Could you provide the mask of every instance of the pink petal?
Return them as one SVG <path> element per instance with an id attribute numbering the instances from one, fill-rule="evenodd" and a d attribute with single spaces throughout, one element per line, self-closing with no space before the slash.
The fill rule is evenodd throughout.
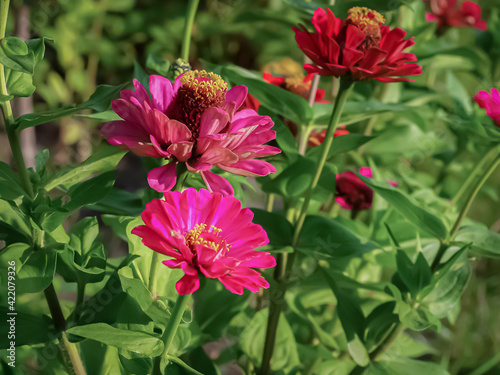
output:
<path id="1" fill-rule="evenodd" d="M 185 274 L 176 284 L 176 289 L 180 296 L 181 295 L 186 295 L 194 293 L 195 291 L 199 289 L 200 285 L 200 281 L 198 275 L 199 274 L 193 275 L 189 275 Z"/>
<path id="2" fill-rule="evenodd" d="M 242 105 L 245 100 L 248 93 L 248 90 L 246 86 L 242 85 L 238 85 L 230 89 L 226 94 L 226 103 L 228 104 L 232 102 L 233 102 L 235 106 L 235 110 L 236 110 Z"/>
<path id="3" fill-rule="evenodd" d="M 202 115 L 200 121 L 200 137 L 204 137 L 208 135 L 215 134 L 219 133 L 227 124 L 229 120 L 229 115 L 224 111 L 218 108 L 214 107 L 209 107 Z"/>
<path id="4" fill-rule="evenodd" d="M 173 86 L 170 80 L 164 77 L 157 75 L 151 75 L 149 78 L 149 87 L 155 108 L 156 108 L 162 112 L 166 111 L 175 93 Z"/>
<path id="5" fill-rule="evenodd" d="M 218 192 L 223 194 L 223 196 L 234 196 L 234 190 L 229 182 L 224 178 L 212 172 L 208 171 L 200 171 L 201 176 L 207 187 L 210 192 Z"/>
<path id="6" fill-rule="evenodd" d="M 159 192 L 164 192 L 169 191 L 175 186 L 176 180 L 176 168 L 177 162 L 172 161 L 168 164 L 151 170 L 148 174 L 148 182 L 151 188 Z"/>

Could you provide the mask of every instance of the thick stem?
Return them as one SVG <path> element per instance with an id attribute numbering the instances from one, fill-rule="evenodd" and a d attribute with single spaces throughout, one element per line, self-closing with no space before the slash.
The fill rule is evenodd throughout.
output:
<path id="1" fill-rule="evenodd" d="M 189 0 L 186 18 L 182 47 L 181 54 L 181 58 L 187 62 L 189 61 L 189 56 L 192 30 L 197 9 L 198 8 L 199 0 Z"/>
<path id="2" fill-rule="evenodd" d="M 69 374 L 80 375 L 85 375 L 86 373 L 81 359 L 75 344 L 69 342 L 67 338 L 66 332 L 62 331 L 62 336 L 59 342 L 59 347 L 63 356 L 63 358 Z"/>
<path id="3" fill-rule="evenodd" d="M 280 295 L 283 296 L 286 292 L 294 260 L 300 232 L 304 223 L 307 214 L 307 210 L 314 191 L 318 183 L 334 139 L 334 134 L 339 122 L 343 108 L 350 93 L 353 87 L 353 82 L 341 79 L 339 91 L 335 103 L 322 147 L 322 151 L 317 163 L 315 175 L 307 191 L 299 216 L 295 225 L 292 243 L 294 252 L 290 254 L 281 254 L 288 256 L 278 259 L 275 276 L 281 289 Z M 270 304 L 269 315 L 262 361 L 262 366 L 260 370 L 260 375 L 267 375 L 270 371 L 270 364 L 273 354 L 278 324 L 284 301 L 281 297 L 279 303 L 271 299 Z M 285 260 L 287 264 L 284 264 Z"/>
<path id="4" fill-rule="evenodd" d="M 160 356 L 156 357 L 155 361 L 153 375 L 161 375 L 161 369 L 160 367 L 161 359 L 167 356 L 171 345 L 174 339 L 179 325 L 182 319 L 183 314 L 186 308 L 188 300 L 190 295 L 179 295 L 173 309 L 169 320 L 162 337 L 162 341 L 164 342 L 164 348 L 163 352 Z"/>
<path id="5" fill-rule="evenodd" d="M 49 308 L 55 328 L 59 331 L 66 331 L 66 322 L 60 306 L 58 298 L 55 289 L 51 283 L 44 292 Z"/>
<path id="6" fill-rule="evenodd" d="M 152 257 L 150 270 L 149 281 L 148 286 L 154 300 L 155 299 L 157 298 L 157 276 L 156 276 L 158 271 L 160 262 L 159 261 L 159 255 L 160 254 L 155 251 L 154 250 Z"/>
<path id="7" fill-rule="evenodd" d="M 334 139 L 334 134 L 339 123 L 339 122 L 343 108 L 353 87 L 353 81 L 341 80 L 338 96 L 337 96 L 325 137 L 322 147 L 324 147 L 318 161 L 314 178 L 309 187 L 302 205 L 298 220 L 295 227 L 292 245 L 295 248 L 297 244 L 300 231 L 301 230 L 307 214 L 307 210 L 314 191 L 318 183 L 326 161 Z"/>

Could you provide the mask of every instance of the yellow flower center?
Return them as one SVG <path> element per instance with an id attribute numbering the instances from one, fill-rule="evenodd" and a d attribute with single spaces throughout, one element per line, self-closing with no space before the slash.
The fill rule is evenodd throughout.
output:
<path id="1" fill-rule="evenodd" d="M 181 81 L 184 87 L 192 90 L 193 97 L 198 97 L 203 100 L 217 100 L 221 95 L 221 93 L 226 93 L 228 85 L 221 77 L 221 76 L 212 72 L 207 72 L 204 70 L 200 71 L 196 70 L 185 72 L 181 78 Z"/>
<path id="2" fill-rule="evenodd" d="M 228 86 L 226 82 L 217 74 L 210 72 L 194 70 L 184 73 L 180 79 L 182 85 L 178 90 L 174 98 L 167 109 L 166 114 L 170 119 L 174 119 L 183 123 L 190 129 L 193 135 L 193 140 L 196 139 L 199 133 L 200 120 L 201 116 L 206 109 L 210 107 L 225 108 L 226 93 Z"/>
<path id="3" fill-rule="evenodd" d="M 348 12 L 349 14 L 347 19 L 348 23 L 354 25 L 364 32 L 367 37 L 365 41 L 362 46 L 362 49 L 373 46 L 377 46 L 380 44 L 381 36 L 380 26 L 385 23 L 384 17 L 379 13 L 368 8 L 364 7 L 352 7 Z"/>
<path id="4" fill-rule="evenodd" d="M 219 236 L 222 230 L 212 225 L 209 227 L 205 224 L 198 224 L 185 235 L 185 242 L 188 247 L 191 247 L 195 245 L 202 245 L 210 248 L 218 252 L 225 243 L 225 239 L 221 240 Z"/>

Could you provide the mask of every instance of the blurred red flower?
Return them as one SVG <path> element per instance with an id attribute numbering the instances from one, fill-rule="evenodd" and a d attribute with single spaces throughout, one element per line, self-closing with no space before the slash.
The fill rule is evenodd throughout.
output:
<path id="1" fill-rule="evenodd" d="M 324 129 L 320 131 L 313 130 L 310 135 L 308 141 L 308 146 L 310 147 L 314 147 L 319 145 L 323 143 L 326 135 L 327 129 Z M 344 135 L 349 134 L 349 131 L 345 129 L 345 126 L 341 126 L 334 132 L 334 137 L 336 137 Z"/>
<path id="2" fill-rule="evenodd" d="M 336 176 L 336 201 L 343 209 L 356 211 L 368 209 L 372 207 L 373 196 L 373 192 L 353 171 L 346 171 Z M 372 170 L 368 167 L 361 167 L 358 173 L 372 179 Z M 393 186 L 398 186 L 397 181 L 387 180 L 388 183 Z"/>
<path id="3" fill-rule="evenodd" d="M 470 1 L 464 1 L 460 6 L 457 4 L 457 0 L 424 0 L 430 9 L 430 12 L 426 12 L 426 20 L 432 22 L 437 22 L 439 28 L 460 27 L 471 27 L 483 30 L 487 30 L 487 23 L 481 19 L 481 9 L 479 5 Z"/>
<path id="4" fill-rule="evenodd" d="M 317 8 L 311 20 L 316 32 L 309 32 L 302 25 L 301 29 L 294 27 L 295 37 L 300 49 L 312 60 L 315 65 L 306 64 L 304 68 L 310 73 L 314 73 L 326 76 L 349 76 L 350 80 L 376 79 L 382 82 L 411 81 L 411 79 L 400 77 L 410 75 L 418 75 L 422 73 L 422 68 L 418 65 L 410 62 L 417 60 L 415 54 L 402 52 L 414 44 L 413 38 L 404 39 L 406 32 L 399 28 L 391 29 L 383 24 L 386 20 L 378 13 L 367 8 L 355 7 L 350 9 L 348 18 L 344 21 L 337 18 L 330 9 Z"/>
<path id="5" fill-rule="evenodd" d="M 494 88 L 491 88 L 491 93 L 483 90 L 477 93 L 474 97 L 475 102 L 482 108 L 486 110 L 486 114 L 493 120 L 496 126 L 500 127 L 500 94 L 498 90 Z"/>

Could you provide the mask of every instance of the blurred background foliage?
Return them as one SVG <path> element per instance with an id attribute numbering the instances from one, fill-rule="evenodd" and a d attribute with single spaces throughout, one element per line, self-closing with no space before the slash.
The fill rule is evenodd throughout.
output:
<path id="1" fill-rule="evenodd" d="M 376 81 L 358 84 L 346 108 L 343 120 L 350 132 L 378 136 L 356 153 L 347 153 L 338 169 L 355 169 L 372 162 L 384 176 L 395 180 L 429 211 L 443 218 L 454 215 L 449 203 L 476 164 L 486 152 L 491 141 L 478 124 L 488 120 L 471 99 L 480 90 L 500 86 L 500 0 L 479 1 L 489 28 L 484 32 L 473 29 L 451 29 L 440 36 L 436 35 L 435 25 L 425 21 L 423 1 L 417 0 L 371 0 L 366 2 L 338 0 L 333 9 L 338 17 L 345 18 L 347 9 L 355 5 L 365 5 L 383 13 L 388 25 L 401 27 L 416 39 L 413 50 L 425 72 L 412 83 L 380 84 Z M 179 57 L 187 2 L 183 0 L 52 0 L 24 1 L 14 0 L 10 24 L 10 35 L 19 35 L 23 18 L 29 13 L 29 35 L 51 38 L 46 54 L 35 75 L 36 93 L 32 98 L 36 111 L 54 108 L 62 104 L 80 103 L 88 98 L 98 84 L 119 84 L 145 73 L 165 72 L 169 63 Z M 223 75 L 223 65 L 231 64 L 260 73 L 266 65 L 287 58 L 303 64 L 303 54 L 296 46 L 291 26 L 307 22 L 314 9 L 328 4 L 318 0 L 202 0 L 193 32 L 190 62 L 193 68 L 217 67 Z M 441 363 L 453 374 L 467 374 L 500 354 L 500 279 L 498 272 L 500 261 L 478 257 L 472 262 L 475 271 L 462 300 L 462 309 L 458 315 L 450 311 L 441 332 L 424 331 L 412 345 L 402 345 L 416 358 L 428 358 Z M 98 131 L 98 120 L 82 116 L 74 116 L 35 128 L 37 133 L 23 139 L 24 150 L 50 148 L 49 168 L 54 169 L 60 164 L 79 163 L 91 154 L 93 146 L 103 143 Z M 496 232 L 500 231 L 499 200 L 500 174 L 496 172 L 479 195 L 469 216 Z M 121 162 L 117 187 L 132 191 L 145 187 L 145 171 L 137 157 L 129 154 Z M 358 277 L 364 281 L 378 281 L 381 275 L 391 275 L 395 265 L 380 256 L 374 256 Z M 371 212 L 362 212 L 360 224 L 343 223 L 359 234 L 371 233 L 379 243 L 389 245 L 390 241 L 385 230 L 364 226 Z M 291 313 L 290 321 L 301 350 L 307 350 L 299 344 L 308 341 L 312 331 Z M 327 322 L 332 312 L 319 308 L 324 302 L 319 295 L 300 302 L 307 307 L 316 306 L 315 317 L 318 322 Z M 109 254 L 122 256 L 123 242 L 105 231 L 105 244 Z M 330 112 L 331 104 L 315 104 L 315 124 L 320 127 L 326 124 L 324 113 Z M 410 225 L 393 228 L 400 242 L 414 238 L 415 230 Z M 326 99 L 332 102 L 335 83 L 323 77 L 320 85 L 326 92 Z M 2 159 L 8 159 L 6 135 L 1 133 Z M 326 375 L 335 364 L 323 364 L 317 373 Z M 386 212 L 388 220 L 399 221 L 396 213 Z M 338 334 L 338 325 L 321 327 Z M 500 374 L 500 366 L 491 368 L 487 374 Z M 249 192 L 247 205 L 257 193 Z M 385 204 L 377 200 L 374 207 L 381 207 Z M 233 69 L 232 81 L 238 83 Z"/>

